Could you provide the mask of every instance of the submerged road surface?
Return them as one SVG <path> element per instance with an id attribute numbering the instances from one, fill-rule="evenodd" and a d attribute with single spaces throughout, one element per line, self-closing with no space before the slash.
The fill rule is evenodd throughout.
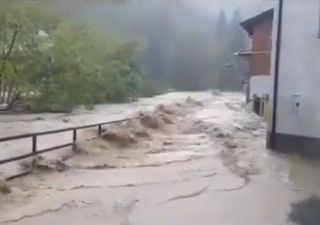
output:
<path id="1" fill-rule="evenodd" d="M 174 92 L 170 97 L 170 101 L 164 97 L 155 103 L 153 108 L 162 103 L 167 104 L 151 112 L 147 123 L 140 124 L 141 121 L 133 121 L 120 127 L 109 127 L 106 132 L 120 133 L 119 139 L 95 139 L 79 143 L 79 152 L 62 159 L 69 169 L 63 172 L 36 169 L 33 174 L 9 183 L 12 191 L 10 194 L 0 194 L 0 224 L 39 225 L 72 225 L 98 225 L 103 224 L 116 225 L 259 225 L 320 224 L 315 212 L 319 212 L 320 208 L 317 197 L 320 193 L 319 163 L 315 161 L 308 161 L 295 156 L 279 155 L 265 149 L 265 126 L 263 121 L 255 115 L 243 104 L 244 98 L 239 94 L 223 94 L 214 96 L 209 93 L 193 95 L 192 99 L 185 100 L 190 94 L 178 94 L 179 98 L 172 98 Z M 155 119 L 158 126 L 154 126 Z"/>

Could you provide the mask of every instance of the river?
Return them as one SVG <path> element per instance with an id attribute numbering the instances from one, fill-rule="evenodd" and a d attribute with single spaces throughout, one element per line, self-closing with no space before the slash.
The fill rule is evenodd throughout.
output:
<path id="1" fill-rule="evenodd" d="M 265 147 L 265 139 L 266 127 L 263 121 L 251 112 L 248 106 L 244 105 L 244 97 L 237 93 L 225 93 L 217 95 L 207 93 L 173 93 L 149 99 L 143 99 L 134 103 L 115 105 L 101 105 L 91 112 L 80 109 L 72 114 L 62 115 L 45 114 L 33 115 L 5 116 L 1 120 L 4 125 L 12 127 L 10 134 L 14 134 L 98 122 L 128 116 L 140 111 L 153 110 L 160 104 L 174 105 L 175 113 L 169 116 L 175 123 L 166 125 L 157 130 L 148 129 L 151 138 L 139 138 L 136 143 L 124 148 L 118 147 L 99 139 L 86 142 L 82 147 L 85 154 L 75 155 L 64 162 L 71 168 L 63 172 L 44 172 L 36 171 L 32 175 L 10 182 L 13 192 L 0 198 L 0 224 L 38 225 L 43 224 L 70 224 L 89 225 L 93 224 L 128 225 L 194 225 L 205 224 L 234 225 L 288 225 L 292 224 L 311 225 L 318 224 L 320 207 L 317 196 L 320 196 L 320 163 L 316 160 L 304 159 L 298 156 L 286 155 L 269 151 Z M 189 96 L 203 104 L 186 104 L 185 99 Z M 62 140 L 58 137 L 47 141 L 56 143 Z M 2 135 L 8 135 L 2 127 Z"/>

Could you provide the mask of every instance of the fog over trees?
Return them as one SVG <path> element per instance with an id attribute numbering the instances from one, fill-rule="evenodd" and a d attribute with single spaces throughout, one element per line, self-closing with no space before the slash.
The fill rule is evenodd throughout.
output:
<path id="1" fill-rule="evenodd" d="M 0 32 L 1 61 L 0 72 L 0 105 L 4 105 L 8 108 L 14 108 L 18 105 L 24 109 L 35 111 L 69 111 L 75 106 L 81 104 L 92 106 L 97 103 L 129 101 L 142 96 L 149 96 L 172 89 L 193 91 L 198 90 L 216 89 L 237 91 L 242 89 L 243 79 L 247 72 L 246 64 L 243 60 L 233 56 L 233 52 L 248 50 L 249 39 L 238 24 L 243 20 L 241 11 L 235 1 L 154 0 L 92 1 L 14 1 L 1 1 Z"/>
<path id="2" fill-rule="evenodd" d="M 241 51 L 248 48 L 249 41 L 244 31 L 240 28 L 239 24 L 242 20 L 240 12 L 235 8 L 211 7 L 215 10 L 206 10 L 201 3 L 180 0 L 174 1 L 131 1 L 122 5 L 99 7 L 94 14 L 88 15 L 89 18 L 101 27 L 101 29 L 111 32 L 121 33 L 125 36 L 138 42 L 141 48 L 139 54 L 138 63 L 142 71 L 156 84 L 180 90 L 200 90 L 216 88 L 235 90 L 241 89 L 243 77 L 246 72 L 245 63 L 240 59 L 234 57 L 232 53 L 236 51 Z"/>

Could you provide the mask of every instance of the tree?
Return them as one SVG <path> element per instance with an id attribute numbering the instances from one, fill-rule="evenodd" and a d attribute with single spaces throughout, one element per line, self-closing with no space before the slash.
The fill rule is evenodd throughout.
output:
<path id="1" fill-rule="evenodd" d="M 28 53 L 30 46 L 35 42 L 32 36 L 28 35 L 30 33 L 35 32 L 34 27 L 30 23 L 29 19 L 26 17 L 24 5 L 20 6 L 11 2 L 4 2 L 4 10 L 1 14 L 0 21 L 0 26 L 1 30 L 0 37 L 1 53 L 0 60 L 1 58 L 0 75 L 0 103 L 6 103 L 10 105 L 15 101 L 20 92 L 20 86 L 24 81 L 19 76 L 20 67 L 17 65 L 17 61 L 22 61 Z"/>
<path id="2" fill-rule="evenodd" d="M 231 68 L 226 74 L 229 78 L 229 88 L 237 90 L 241 90 L 245 74 L 247 71 L 247 67 L 246 62 L 242 59 L 238 57 L 233 56 L 234 51 L 235 52 L 239 52 L 244 51 L 248 48 L 248 40 L 247 36 L 243 30 L 240 26 L 241 20 L 242 22 L 241 16 L 239 11 L 235 11 L 231 20 L 229 27 L 229 41 L 230 55 L 231 55 L 230 60 L 229 58 Z"/>
<path id="3" fill-rule="evenodd" d="M 7 104 L 9 108 L 24 95 L 28 95 L 31 91 L 28 81 L 31 75 L 36 74 L 39 67 L 44 59 L 41 49 L 48 44 L 46 43 L 46 36 L 51 30 L 55 29 L 58 23 L 61 19 L 56 13 L 55 11 L 43 10 L 50 8 L 51 3 L 46 2 L 46 8 L 41 1 L 34 2 L 30 1 L 20 2 L 22 1 L 1 1 L 0 20 L 0 26 L 1 30 L 0 35 L 0 46 L 1 50 L 0 57 L 1 64 L 0 69 L 0 104 L 3 103 Z"/>
<path id="4" fill-rule="evenodd" d="M 92 26 L 81 22 L 64 22 L 61 18 L 64 12 L 53 10 L 48 11 L 48 7 L 53 2 L 27 2 L 20 4 L 10 1 L 3 5 L 5 9 L 0 16 L 0 99 L 0 103 L 5 103 L 9 108 L 14 106 L 15 102 L 19 101 L 33 110 L 42 111 L 70 111 L 75 105 L 82 104 L 87 105 L 107 101 L 125 101 L 142 95 L 146 84 L 137 67 L 134 60 L 137 44 L 120 40 L 117 38 L 109 37 Z"/>
<path id="5" fill-rule="evenodd" d="M 233 56 L 233 52 L 239 52 L 247 49 L 248 40 L 244 32 L 240 26 L 241 21 L 241 17 L 239 11 L 235 11 L 231 20 L 229 24 L 225 27 L 224 32 L 224 40 L 222 41 L 223 45 L 221 52 L 220 65 L 219 74 L 220 72 L 219 81 L 219 88 L 229 90 L 241 90 L 242 86 L 243 77 L 246 72 L 246 63 L 237 57 Z M 217 30 L 222 30 L 222 28 L 219 28 L 223 22 L 219 22 L 217 26 L 218 26 Z M 224 17 L 222 13 L 220 21 L 224 21 Z"/>
<path id="6" fill-rule="evenodd" d="M 49 62 L 44 65 L 50 65 L 49 68 L 42 66 L 43 72 L 46 76 L 40 76 L 35 80 L 33 88 L 37 90 L 38 95 L 33 97 L 31 101 L 38 111 L 69 111 L 76 105 L 81 104 L 90 105 L 107 101 L 117 102 L 130 100 L 131 97 L 136 97 L 142 95 L 141 91 L 142 77 L 133 62 L 134 53 L 136 46 L 132 43 L 124 43 L 110 39 L 91 27 L 80 24 L 76 25 L 72 24 L 62 24 L 51 35 L 51 43 L 47 50 Z"/>
<path id="7" fill-rule="evenodd" d="M 170 77 L 170 86 L 175 89 L 182 90 L 204 90 L 213 88 L 217 82 L 215 74 L 215 62 L 219 56 L 219 52 L 217 52 L 217 47 L 214 40 L 210 37 L 205 35 L 201 35 L 197 33 L 192 32 L 190 33 L 186 33 L 179 37 L 179 43 L 176 44 L 173 49 L 173 55 L 169 58 L 170 63 L 168 66 L 168 77 Z"/>
<path id="8" fill-rule="evenodd" d="M 233 16 L 229 25 L 229 39 L 230 49 L 235 52 L 237 52 L 245 50 L 248 46 L 248 40 L 247 36 L 245 32 L 240 26 L 240 24 L 242 21 L 241 15 L 239 11 L 237 10 L 236 10 L 233 15 Z"/>
<path id="9" fill-rule="evenodd" d="M 216 38 L 219 43 L 223 44 L 225 41 L 228 34 L 228 23 L 225 11 L 222 9 L 221 9 L 218 16 L 216 28 L 215 33 Z"/>

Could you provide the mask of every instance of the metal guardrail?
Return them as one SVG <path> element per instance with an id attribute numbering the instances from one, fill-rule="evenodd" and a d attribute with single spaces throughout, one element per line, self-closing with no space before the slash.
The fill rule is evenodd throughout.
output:
<path id="1" fill-rule="evenodd" d="M 108 125 L 125 122 L 131 120 L 128 118 L 126 119 L 125 119 L 100 123 L 88 125 L 73 127 L 61 129 L 48 131 L 32 133 L 19 135 L 0 138 L 0 143 L 5 142 L 23 139 L 32 138 L 32 151 L 31 153 L 18 156 L 10 158 L 0 160 L 0 165 L 20 160 L 32 157 L 41 154 L 68 147 L 76 147 L 77 137 L 77 131 L 80 130 L 96 127 L 98 127 L 98 135 L 100 136 L 102 133 L 102 128 L 104 125 Z M 37 141 L 39 136 L 43 136 L 53 134 L 61 133 L 65 132 L 69 132 L 70 131 L 74 132 L 73 133 L 72 142 L 67 144 L 61 145 L 56 146 L 44 149 L 38 150 L 37 145 Z"/>

